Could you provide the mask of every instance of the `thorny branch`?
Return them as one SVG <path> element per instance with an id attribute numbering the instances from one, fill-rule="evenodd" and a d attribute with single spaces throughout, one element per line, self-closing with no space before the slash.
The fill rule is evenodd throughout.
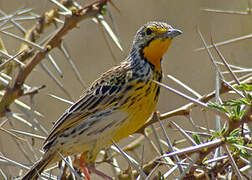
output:
<path id="1" fill-rule="evenodd" d="M 36 65 L 43 60 L 47 53 L 51 51 L 54 48 L 59 46 L 64 36 L 71 30 L 76 27 L 78 23 L 86 19 L 91 17 L 95 17 L 100 12 L 103 7 L 109 0 L 100 0 L 98 1 L 86 6 L 79 10 L 72 11 L 72 15 L 66 15 L 64 23 L 54 35 L 48 40 L 44 43 L 42 50 L 37 50 L 33 56 L 28 60 L 24 67 L 20 67 L 18 72 L 11 82 L 0 102 L 0 117 L 5 116 L 5 112 L 9 110 L 8 109 L 9 105 L 16 99 L 23 95 L 23 91 L 22 86 L 25 81 Z M 27 33 L 26 38 L 34 41 L 37 34 L 42 32 L 45 25 L 42 21 L 46 20 L 42 17 L 41 22 L 36 25 Z M 21 50 L 26 50 L 22 55 L 21 59 L 25 59 L 29 53 L 26 52 L 30 48 L 26 45 L 23 45 Z M 48 17 L 46 25 L 47 24 L 54 21 Z M 57 12 L 53 10 L 46 15 L 53 14 Z M 50 17 L 52 16 L 47 16 Z"/>

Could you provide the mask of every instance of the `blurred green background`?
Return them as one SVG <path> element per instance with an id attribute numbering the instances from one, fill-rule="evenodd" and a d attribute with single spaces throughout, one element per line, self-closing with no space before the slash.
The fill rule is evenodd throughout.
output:
<path id="1" fill-rule="evenodd" d="M 163 67 L 164 77 L 163 82 L 169 85 L 185 92 L 182 88 L 167 78 L 167 74 L 174 76 L 187 84 L 193 89 L 202 95 L 212 91 L 215 87 L 215 69 L 208 57 L 206 51 L 194 52 L 195 49 L 203 46 L 197 31 L 197 25 L 209 43 L 211 34 L 215 42 L 223 41 L 251 33 L 252 24 L 251 15 L 228 15 L 205 12 L 200 9 L 207 8 L 228 10 L 245 11 L 248 6 L 248 1 L 244 0 L 240 1 L 234 0 L 196 0 L 192 1 L 184 0 L 177 1 L 159 0 L 118 0 L 114 2 L 120 10 L 120 14 L 112 7 L 110 7 L 117 25 L 124 52 L 121 52 L 113 43 L 109 38 L 118 63 L 126 57 L 130 49 L 133 38 L 137 29 L 148 21 L 164 21 L 183 31 L 183 34 L 174 40 L 170 48 L 163 59 Z M 65 38 L 69 50 L 73 59 L 86 83 L 89 84 L 97 78 L 102 73 L 111 67 L 116 64 L 110 54 L 98 25 L 89 19 L 79 24 L 79 27 L 70 32 Z M 38 65 L 36 70 L 30 75 L 26 83 L 33 86 L 46 85 L 45 89 L 41 90 L 39 94 L 35 96 L 35 109 L 45 115 L 45 118 L 39 118 L 40 123 L 49 130 L 52 125 L 69 105 L 52 98 L 48 96 L 48 93 L 55 94 L 66 99 L 67 97 Z M 252 48 L 252 40 L 245 40 L 219 48 L 229 63 L 243 67 L 251 67 Z M 58 64 L 63 71 L 64 76 L 61 80 L 65 87 L 72 95 L 74 100 L 77 100 L 84 90 L 84 89 L 75 77 L 71 67 L 60 51 L 56 49 L 52 54 Z M 21 0 L 23 1 L 11 0 L 0 0 L 0 9 L 8 14 L 22 7 L 33 8 L 35 13 L 40 14 L 54 7 L 49 1 Z M 21 154 L 10 136 L 0 130 L 0 151 L 6 156 L 20 162 L 25 162 L 24 158 Z M 162 113 L 172 110 L 186 103 L 186 101 L 162 88 L 160 98 L 157 109 Z M 1 35 L 10 54 L 15 54 L 19 43 L 11 38 Z M 171 118 L 176 121 L 182 126 L 191 128 L 191 126 L 186 118 L 182 117 Z M 198 116 L 195 110 L 194 119 L 198 125 L 204 125 L 204 121 L 202 121 L 202 115 Z M 16 122 L 16 129 L 23 130 L 27 129 L 23 124 Z M 19 99 L 29 104 L 29 97 L 23 97 Z M 42 141 L 36 141 L 34 146 L 41 147 Z M 25 23 L 25 27 L 30 28 L 34 21 L 29 23 Z M 46 59 L 45 62 L 55 74 L 56 74 Z M 14 168 L 10 168 L 13 175 L 17 173 Z M 89 1 L 77 1 L 82 5 Z M 0 165 L 0 168 L 5 171 L 5 167 Z M 106 16 L 107 21 L 111 24 L 110 19 Z M 170 138 L 174 140 L 176 136 Z"/>

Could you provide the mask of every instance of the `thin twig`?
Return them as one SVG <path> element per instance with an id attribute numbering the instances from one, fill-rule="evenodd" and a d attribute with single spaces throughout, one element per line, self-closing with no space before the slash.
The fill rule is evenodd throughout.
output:
<path id="1" fill-rule="evenodd" d="M 230 159 L 233 166 L 233 168 L 238 178 L 238 179 L 243 180 L 242 176 L 237 165 L 236 164 L 236 163 L 229 150 L 226 144 L 225 144 L 221 147 L 223 147 L 229 158 Z"/>

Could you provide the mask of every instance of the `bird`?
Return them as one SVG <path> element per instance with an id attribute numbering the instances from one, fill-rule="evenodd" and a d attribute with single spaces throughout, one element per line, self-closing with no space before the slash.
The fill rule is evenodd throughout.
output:
<path id="1" fill-rule="evenodd" d="M 40 173 L 49 165 L 62 160 L 61 155 L 66 156 L 74 155 L 82 153 L 83 161 L 87 164 L 91 164 L 95 162 L 97 154 L 103 149 L 116 142 L 132 134 L 142 127 L 155 111 L 160 92 L 160 86 L 155 81 L 161 82 L 163 77 L 161 63 L 163 55 L 165 54 L 174 37 L 182 34 L 182 30 L 176 29 L 164 22 L 151 21 L 145 24 L 136 32 L 129 55 L 122 61 L 104 73 L 88 87 L 78 101 L 66 110 L 53 126 L 43 146 L 44 153 L 41 159 L 35 163 L 22 179 L 25 180 L 37 179 Z"/>

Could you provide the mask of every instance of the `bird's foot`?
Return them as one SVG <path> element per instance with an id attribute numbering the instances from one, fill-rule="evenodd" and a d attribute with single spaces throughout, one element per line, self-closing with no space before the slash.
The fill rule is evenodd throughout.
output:
<path id="1" fill-rule="evenodd" d="M 96 169 L 94 164 L 89 164 L 85 162 L 85 156 L 81 156 L 79 159 L 79 165 L 81 170 L 85 176 L 86 178 L 86 180 L 91 180 L 90 173 L 88 172 L 91 172 L 101 177 L 105 180 L 113 180 L 113 178 L 107 175 L 99 170 Z"/>

